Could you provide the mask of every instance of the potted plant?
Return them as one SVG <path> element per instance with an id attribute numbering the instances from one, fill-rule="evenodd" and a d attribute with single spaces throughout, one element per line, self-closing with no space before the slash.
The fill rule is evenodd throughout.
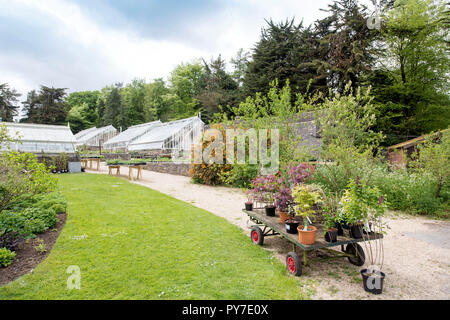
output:
<path id="1" fill-rule="evenodd" d="M 245 203 L 245 210 L 250 211 L 252 211 L 253 207 L 253 197 L 250 191 L 251 190 L 247 191 L 247 195 L 248 197 L 246 202 Z"/>
<path id="2" fill-rule="evenodd" d="M 351 180 L 342 200 L 342 211 L 348 220 L 364 241 L 365 250 L 368 256 L 366 260 L 368 267 L 361 270 L 361 274 L 363 281 L 363 286 L 365 291 L 375 294 L 381 294 L 385 277 L 385 273 L 381 271 L 383 266 L 384 258 L 384 253 L 383 238 L 375 239 L 371 239 L 372 234 L 385 234 L 385 226 L 382 220 L 387 207 L 382 194 L 377 187 L 370 187 L 359 181 L 359 176 L 355 181 Z"/>
<path id="3" fill-rule="evenodd" d="M 327 212 L 327 213 L 324 214 L 325 219 L 324 224 L 324 237 L 325 241 L 333 243 L 333 242 L 337 242 L 338 230 L 336 226 L 335 216 Z"/>
<path id="4" fill-rule="evenodd" d="M 291 219 L 293 218 L 293 214 L 291 212 L 292 209 L 291 206 L 293 200 L 292 195 L 291 189 L 287 186 L 283 184 L 282 184 L 279 189 L 274 195 L 275 202 L 274 203 L 275 205 L 278 209 L 280 217 L 280 221 L 283 225 L 284 224 L 286 220 Z"/>
<path id="5" fill-rule="evenodd" d="M 276 208 L 274 204 L 274 195 L 278 190 L 279 185 L 278 178 L 271 174 L 266 176 L 259 176 L 252 180 L 253 187 L 252 191 L 255 196 L 255 201 L 261 201 L 266 203 L 265 210 L 267 216 L 275 216 L 275 210 Z"/>
<path id="6" fill-rule="evenodd" d="M 298 185 L 293 188 L 292 193 L 293 199 L 295 203 L 295 211 L 296 215 L 302 216 L 303 220 L 303 225 L 298 226 L 299 237 L 299 241 L 303 244 L 308 245 L 314 244 L 316 235 L 317 227 L 310 225 L 310 217 L 312 217 L 315 212 L 313 208 L 316 204 L 320 203 L 321 199 L 321 195 L 317 187 L 312 186 L 308 185 Z"/>

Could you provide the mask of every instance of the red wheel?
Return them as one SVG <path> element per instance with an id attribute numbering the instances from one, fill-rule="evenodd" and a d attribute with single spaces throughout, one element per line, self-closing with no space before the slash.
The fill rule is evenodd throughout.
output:
<path id="1" fill-rule="evenodd" d="M 263 245 L 264 237 L 262 230 L 258 227 L 257 226 L 253 226 L 250 233 L 250 237 L 253 243 L 259 245 Z"/>
<path id="2" fill-rule="evenodd" d="M 288 271 L 295 276 L 301 276 L 302 272 L 302 265 L 300 259 L 296 253 L 294 252 L 289 252 L 286 258 L 286 266 Z"/>

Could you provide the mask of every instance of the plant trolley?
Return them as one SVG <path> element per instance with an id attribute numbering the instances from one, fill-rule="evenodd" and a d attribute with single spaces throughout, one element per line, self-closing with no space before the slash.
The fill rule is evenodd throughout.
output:
<path id="1" fill-rule="evenodd" d="M 308 252 L 314 250 L 321 250 L 332 254 L 331 258 L 347 258 L 349 262 L 355 265 L 360 266 L 364 265 L 365 259 L 365 254 L 363 248 L 357 243 L 365 240 L 352 238 L 347 234 L 338 237 L 337 242 L 328 242 L 324 240 L 323 233 L 323 227 L 319 225 L 315 225 L 317 228 L 317 233 L 316 242 L 312 245 L 305 245 L 299 242 L 298 234 L 291 234 L 286 231 L 285 225 L 281 223 L 279 217 L 266 215 L 264 209 L 258 208 L 251 211 L 243 210 L 249 217 L 249 221 L 254 222 L 251 225 L 247 224 L 251 230 L 250 235 L 251 240 L 254 244 L 263 245 L 264 238 L 270 236 L 280 236 L 291 242 L 293 246 L 293 251 L 288 253 L 286 257 L 286 266 L 289 272 L 296 276 L 301 276 L 303 265 L 308 265 Z M 368 235 L 364 235 L 365 239 L 373 240 L 383 238 L 382 234 L 372 234 Z M 297 247 L 301 247 L 303 256 L 301 260 L 297 252 Z M 341 252 L 330 248 L 334 247 L 340 247 Z"/>

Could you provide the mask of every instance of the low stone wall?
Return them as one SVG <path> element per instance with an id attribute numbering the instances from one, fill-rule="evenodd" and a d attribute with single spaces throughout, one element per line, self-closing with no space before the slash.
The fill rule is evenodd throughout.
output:
<path id="1" fill-rule="evenodd" d="M 144 167 L 145 170 L 153 171 L 163 173 L 167 173 L 175 175 L 188 176 L 189 176 L 189 170 L 190 164 L 188 163 L 184 163 L 162 162 L 148 162 Z"/>

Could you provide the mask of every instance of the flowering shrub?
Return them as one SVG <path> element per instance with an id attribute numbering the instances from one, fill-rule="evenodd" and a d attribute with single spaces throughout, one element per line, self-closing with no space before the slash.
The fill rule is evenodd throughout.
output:
<path id="1" fill-rule="evenodd" d="M 223 149 L 222 156 L 222 164 L 215 163 L 209 164 L 204 162 L 200 164 L 191 163 L 189 174 L 192 179 L 195 183 L 199 183 L 209 185 L 218 185 L 224 183 L 223 177 L 225 177 L 227 172 L 231 172 L 232 166 L 226 163 L 226 153 Z M 216 129 L 220 131 L 223 137 L 223 141 L 226 141 L 226 132 L 223 126 L 219 124 L 213 126 L 210 128 Z M 203 152 L 214 140 L 207 139 L 204 137 L 202 137 L 202 147 L 201 151 Z M 215 156 L 214 149 L 211 154 L 213 158 Z"/>
<path id="2" fill-rule="evenodd" d="M 275 200 L 274 195 L 280 190 L 280 186 L 283 182 L 283 179 L 271 174 L 266 176 L 258 176 L 252 180 L 253 189 L 249 190 L 249 192 L 253 197 L 254 201 L 263 202 L 267 203 L 271 205 L 274 204 Z"/>
<path id="3" fill-rule="evenodd" d="M 314 167 L 304 163 L 301 164 L 296 166 L 293 166 L 288 169 L 289 175 L 289 182 L 291 186 L 293 186 L 304 183 L 306 180 L 310 178 L 314 170 Z"/>
<path id="4" fill-rule="evenodd" d="M 286 211 L 293 202 L 293 199 L 291 189 L 286 185 L 284 184 L 280 186 L 280 188 L 277 193 L 274 194 L 274 198 L 275 200 L 274 205 L 278 207 L 281 211 Z"/>

